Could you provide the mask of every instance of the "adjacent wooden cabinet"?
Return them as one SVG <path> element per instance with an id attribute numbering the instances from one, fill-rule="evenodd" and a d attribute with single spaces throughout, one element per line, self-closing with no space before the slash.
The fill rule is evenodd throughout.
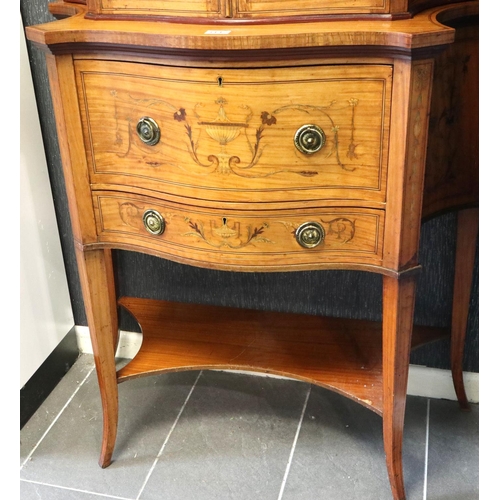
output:
<path id="1" fill-rule="evenodd" d="M 27 28 L 27 37 L 46 54 L 78 263 L 102 400 L 104 421 L 100 466 L 110 465 L 116 437 L 118 412 L 118 382 L 171 370 L 233 368 L 285 375 L 335 390 L 382 416 L 388 473 L 394 499 L 405 499 L 402 465 L 402 440 L 410 348 L 451 335 L 453 377 L 460 405 L 467 409 L 461 365 L 478 223 L 478 2 L 383 0 L 267 1 L 249 0 L 169 1 L 76 0 L 49 4 L 58 21 Z M 377 273 L 383 276 L 383 319 L 381 323 L 192 305 L 116 296 L 112 249 L 143 252 L 188 265 L 238 272 L 252 272 L 342 269 Z M 418 256 L 421 220 L 453 209 L 459 213 L 452 330 L 413 326 L 415 284 L 420 268 Z M 140 323 L 144 340 L 137 356 L 117 372 L 113 359 L 118 341 L 118 307 L 126 308 Z"/>

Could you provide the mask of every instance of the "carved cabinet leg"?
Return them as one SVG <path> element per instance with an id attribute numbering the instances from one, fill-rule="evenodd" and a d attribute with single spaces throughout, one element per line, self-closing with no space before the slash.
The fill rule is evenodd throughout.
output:
<path id="1" fill-rule="evenodd" d="M 115 362 L 115 352 L 118 330 L 117 311 L 111 254 L 111 250 L 99 250 L 85 251 L 77 250 L 77 260 L 83 291 L 86 312 L 91 338 L 103 410 L 103 431 L 102 444 L 99 465 L 104 468 L 110 464 L 116 438 L 118 418 L 118 393 Z"/>
<path id="2" fill-rule="evenodd" d="M 400 279 L 384 276 L 383 281 L 383 430 L 387 467 L 394 500 L 405 500 L 405 495 L 402 462 L 402 455 L 403 433 L 411 340 L 415 294 L 415 277 L 411 276 Z"/>
<path id="3" fill-rule="evenodd" d="M 468 316 L 477 239 L 479 227 L 479 219 L 478 208 L 462 210 L 458 213 L 454 288 L 451 330 L 451 358 L 452 378 L 460 407 L 465 410 L 470 409 L 464 386 L 463 375 L 463 358 Z"/>

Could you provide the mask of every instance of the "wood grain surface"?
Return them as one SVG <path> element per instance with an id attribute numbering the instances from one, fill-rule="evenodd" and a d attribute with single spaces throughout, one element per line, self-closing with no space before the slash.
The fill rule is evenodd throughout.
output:
<path id="1" fill-rule="evenodd" d="M 118 382 L 148 374 L 189 369 L 231 369 L 250 370 L 287 376 L 313 383 L 339 392 L 382 415 L 383 406 L 382 367 L 382 341 L 381 326 L 379 322 L 330 318 L 306 315 L 281 313 L 178 303 L 128 297 L 121 297 L 118 304 L 127 309 L 141 325 L 143 336 L 141 348 L 136 357 L 118 372 Z M 413 339 L 414 347 L 446 335 L 446 329 L 416 327 Z"/>
<path id="2" fill-rule="evenodd" d="M 212 34 L 213 25 L 135 21 L 118 22 L 102 20 L 96 26 L 95 21 L 85 18 L 85 8 L 81 6 L 80 13 L 72 17 L 41 25 L 27 27 L 28 38 L 49 50 L 69 52 L 84 51 L 93 45 L 98 50 L 114 48 L 152 54 L 174 50 L 191 50 L 206 54 L 210 51 L 233 51 L 270 50 L 293 48 L 348 48 L 352 52 L 362 56 L 361 47 L 368 50 L 372 47 L 397 49 L 410 54 L 412 50 L 448 44 L 454 40 L 454 30 L 439 22 L 440 14 L 445 7 L 419 13 L 412 18 L 384 24 L 383 29 L 376 23 L 347 20 L 336 20 L 333 27 L 331 22 L 320 22 L 248 25 L 235 23 L 228 34 Z M 478 2 L 471 1 L 458 4 L 454 9 L 454 16 L 478 14 Z M 79 8 L 76 3 L 71 8 Z"/>
<path id="3" fill-rule="evenodd" d="M 341 65 L 313 67 L 253 69 L 215 68 L 191 68 L 83 60 L 76 63 L 78 86 L 92 183 L 115 184 L 183 196 L 190 199 L 250 203 L 321 200 L 342 200 L 385 201 L 392 80 L 392 68 L 388 65 Z M 300 152 L 294 144 L 295 133 L 302 127 L 310 124 L 320 127 L 325 137 L 325 145 L 312 155 Z M 162 135 L 156 145 L 143 144 L 137 133 L 136 126 L 142 117 L 153 118 Z"/>

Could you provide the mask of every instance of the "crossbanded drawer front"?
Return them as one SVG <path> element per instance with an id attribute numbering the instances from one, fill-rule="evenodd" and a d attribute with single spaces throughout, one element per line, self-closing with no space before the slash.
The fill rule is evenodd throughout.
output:
<path id="1" fill-rule="evenodd" d="M 332 209 L 279 210 L 273 211 L 242 211 L 207 209 L 160 201 L 142 196 L 105 192 L 95 192 L 94 201 L 99 242 L 118 243 L 152 249 L 178 258 L 216 264 L 252 266 L 292 266 L 340 262 L 363 262 L 380 265 L 382 251 L 384 219 L 384 212 L 380 210 L 342 208 Z M 312 243 L 311 247 L 303 246 L 310 243 L 307 232 L 303 240 L 299 240 L 302 230 L 308 231 L 309 225 L 319 228 L 320 238 Z M 152 214 L 152 219 L 147 221 L 148 214 Z"/>
<path id="2" fill-rule="evenodd" d="M 92 183 L 100 184 L 120 184 L 188 197 L 218 201 L 343 200 L 385 201 L 392 67 L 382 65 L 334 66 L 227 70 L 178 68 L 128 63 L 81 60 L 76 63 L 83 122 Z M 139 123 L 151 128 L 141 136 L 137 128 Z M 153 137 L 153 127 L 157 127 L 157 138 Z"/>

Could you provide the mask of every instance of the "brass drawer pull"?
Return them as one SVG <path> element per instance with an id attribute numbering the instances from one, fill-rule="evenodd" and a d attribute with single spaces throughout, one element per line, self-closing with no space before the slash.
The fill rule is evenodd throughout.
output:
<path id="1" fill-rule="evenodd" d="M 323 226 L 316 222 L 307 222 L 298 227 L 295 233 L 296 239 L 301 246 L 305 248 L 313 248 L 319 245 L 323 241 L 325 236 L 325 232 Z"/>
<path id="2" fill-rule="evenodd" d="M 136 128 L 137 133 L 140 139 L 146 144 L 150 146 L 156 145 L 159 142 L 161 133 L 158 125 L 155 120 L 149 117 L 142 117 L 138 122 Z"/>
<path id="3" fill-rule="evenodd" d="M 326 137 L 323 131 L 319 126 L 311 124 L 306 124 L 299 128 L 295 133 L 294 142 L 297 149 L 304 154 L 312 154 L 318 152 L 324 145 L 326 141 Z"/>
<path id="4" fill-rule="evenodd" d="M 165 221 L 162 215 L 158 212 L 151 209 L 149 209 L 144 212 L 143 217 L 143 223 L 146 229 L 150 234 L 155 235 L 160 235 L 164 232 L 165 228 Z"/>

